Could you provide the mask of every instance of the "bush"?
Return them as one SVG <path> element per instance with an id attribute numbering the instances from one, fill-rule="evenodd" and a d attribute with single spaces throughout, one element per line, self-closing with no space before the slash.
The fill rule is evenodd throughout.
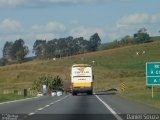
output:
<path id="1" fill-rule="evenodd" d="M 4 58 L 1 58 L 0 61 L 0 66 L 6 66 L 4 65 L 8 64 L 8 60 Z"/>
<path id="2" fill-rule="evenodd" d="M 61 78 L 61 77 L 58 76 L 58 75 L 54 77 L 50 75 L 43 75 L 45 74 L 41 75 L 35 82 L 34 80 L 33 89 L 38 91 L 42 91 L 42 86 L 45 85 L 46 85 L 48 93 L 53 90 L 63 90 L 63 82 Z"/>

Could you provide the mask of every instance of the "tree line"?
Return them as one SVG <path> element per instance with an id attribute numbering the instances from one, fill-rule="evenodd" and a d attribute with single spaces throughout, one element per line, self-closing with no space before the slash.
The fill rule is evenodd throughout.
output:
<path id="1" fill-rule="evenodd" d="M 34 43 L 32 52 L 34 53 L 36 58 L 43 59 L 53 58 L 57 58 L 79 54 L 94 51 L 96 51 L 98 47 L 101 43 L 101 40 L 98 34 L 99 33 L 95 33 L 87 40 L 82 37 L 74 38 L 71 36 L 65 38 L 53 39 L 48 41 L 46 40 L 36 40 Z M 29 52 L 28 46 L 26 46 L 24 41 L 23 39 L 19 39 L 13 42 L 7 41 L 6 42 L 3 48 L 3 58 L 0 59 L 0 65 L 4 65 L 14 61 L 19 63 L 24 62 L 25 59 Z"/>
<path id="2" fill-rule="evenodd" d="M 83 53 L 94 51 L 96 51 L 98 47 L 101 43 L 101 40 L 98 34 L 99 33 L 96 33 L 92 35 L 89 40 L 85 40 L 83 37 L 75 38 L 74 38 L 71 36 L 64 38 L 55 39 L 47 41 L 45 40 L 36 40 L 33 46 L 33 52 L 35 53 L 36 57 L 41 58 L 58 58 L 68 56 L 70 56 Z"/>
<path id="3" fill-rule="evenodd" d="M 127 35 L 123 37 L 119 40 L 114 40 L 113 42 L 101 44 L 98 48 L 98 50 L 104 50 L 114 48 L 125 46 L 129 45 L 140 44 L 145 43 L 152 42 L 152 40 L 148 33 L 147 34 L 147 30 L 146 28 L 142 28 L 138 30 L 137 33 L 133 34 L 133 36 L 131 36 Z"/>
<path id="4" fill-rule="evenodd" d="M 34 53 L 36 58 L 43 59 L 57 58 L 75 55 L 78 54 L 100 50 L 104 50 L 114 48 L 130 45 L 135 44 L 139 44 L 143 43 L 152 42 L 152 40 L 148 33 L 146 28 L 141 28 L 132 36 L 127 35 L 122 38 L 119 40 L 114 40 L 113 42 L 107 43 L 101 43 L 101 40 L 98 34 L 98 33 L 93 34 L 89 39 L 90 40 L 87 40 L 82 37 L 74 38 L 71 36 L 66 37 L 57 39 L 57 38 L 50 40 L 36 40 L 34 43 L 32 52 Z M 20 63 L 24 61 L 29 53 L 29 51 L 28 46 L 26 46 L 23 39 L 19 39 L 13 42 L 11 42 L 7 41 L 4 46 L 3 49 L 3 58 L 0 59 L 0 66 L 5 65 L 9 63 L 14 61 Z"/>

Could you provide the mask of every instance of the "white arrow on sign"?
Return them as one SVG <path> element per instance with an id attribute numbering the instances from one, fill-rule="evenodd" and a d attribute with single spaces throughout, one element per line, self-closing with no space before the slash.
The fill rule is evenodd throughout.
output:
<path id="1" fill-rule="evenodd" d="M 157 81 L 158 80 L 154 79 L 154 83 L 157 83 Z"/>

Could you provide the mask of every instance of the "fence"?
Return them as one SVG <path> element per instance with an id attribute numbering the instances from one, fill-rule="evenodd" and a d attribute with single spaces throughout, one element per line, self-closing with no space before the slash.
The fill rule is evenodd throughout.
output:
<path id="1" fill-rule="evenodd" d="M 17 89 L 19 90 L 15 89 L 3 89 L 5 90 L 0 90 L 0 94 L 6 95 L 9 94 L 13 94 L 22 96 L 23 95 L 24 96 L 25 95 L 25 91 L 24 93 L 25 89 Z M 26 90 L 26 95 L 29 96 L 35 96 L 35 92 L 32 90 Z"/>

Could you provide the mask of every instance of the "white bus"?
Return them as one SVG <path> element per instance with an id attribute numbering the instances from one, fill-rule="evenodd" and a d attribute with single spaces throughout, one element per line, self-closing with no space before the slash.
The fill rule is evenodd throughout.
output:
<path id="1" fill-rule="evenodd" d="M 79 93 L 86 93 L 90 95 L 92 95 L 93 91 L 93 81 L 94 77 L 92 73 L 92 66 L 87 64 L 74 64 L 71 69 L 71 85 L 72 95 L 77 95 Z"/>

